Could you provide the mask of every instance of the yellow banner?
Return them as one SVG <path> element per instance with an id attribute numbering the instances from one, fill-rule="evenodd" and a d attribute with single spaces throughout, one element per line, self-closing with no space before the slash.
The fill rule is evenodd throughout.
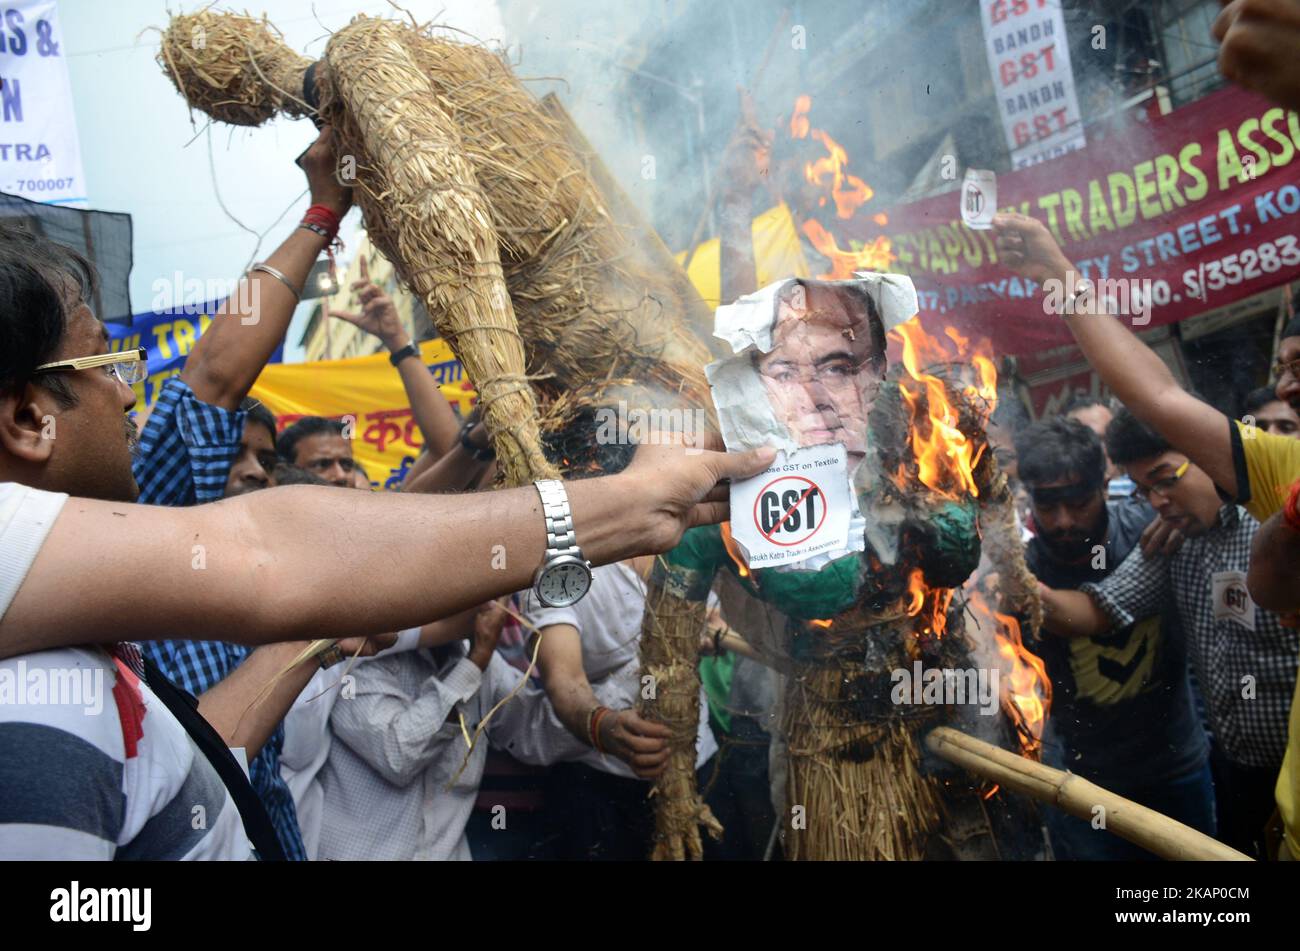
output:
<path id="1" fill-rule="evenodd" d="M 352 424 L 354 457 L 361 462 L 375 487 L 394 488 L 416 457 L 423 440 L 414 419 L 398 371 L 389 363 L 387 353 L 365 357 L 295 364 L 268 364 L 249 393 L 267 406 L 276 417 L 280 430 L 305 416 L 321 416 Z M 422 343 L 421 356 L 439 384 L 441 392 L 463 416 L 469 413 L 477 395 L 445 340 L 435 340 Z"/>
<path id="2" fill-rule="evenodd" d="M 752 235 L 756 269 L 757 288 L 762 288 L 775 281 L 788 277 L 809 277 L 809 270 L 793 220 L 787 207 L 781 204 L 769 209 L 752 220 Z M 715 238 L 700 244 L 691 259 L 687 275 L 708 306 L 715 308 L 720 304 L 720 240 Z M 681 264 L 687 255 L 683 252 L 675 256 Z"/>

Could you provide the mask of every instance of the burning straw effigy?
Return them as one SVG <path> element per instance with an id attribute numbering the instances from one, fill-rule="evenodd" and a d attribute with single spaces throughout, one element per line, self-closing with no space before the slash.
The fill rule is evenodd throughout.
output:
<path id="1" fill-rule="evenodd" d="M 702 371 L 709 313 L 684 274 L 649 230 L 627 225 L 627 205 L 616 215 L 575 130 L 528 94 L 500 57 L 479 46 L 456 42 L 417 25 L 360 16 L 332 36 L 316 64 L 289 49 L 265 19 L 206 11 L 174 17 L 163 33 L 158 60 L 189 105 L 222 122 L 256 126 L 279 114 L 314 117 L 334 127 L 339 153 L 355 161 L 355 193 L 371 239 L 419 298 L 475 382 L 506 485 L 520 485 L 559 474 L 542 450 L 541 430 L 579 445 L 575 452 L 556 454 L 564 469 L 596 468 L 590 431 L 582 431 L 594 406 L 616 400 L 627 410 L 709 407 Z M 695 608 L 651 595 L 645 665 L 662 671 L 654 714 L 680 725 L 674 748 L 693 746 L 698 683 L 695 640 L 659 634 Z M 688 822 L 677 811 L 696 807 L 693 770 L 687 792 L 676 767 L 659 784 L 665 828 L 664 855 L 685 854 Z"/>
<path id="2" fill-rule="evenodd" d="M 412 24 L 360 16 L 332 35 L 316 63 L 292 51 L 265 19 L 206 11 L 174 17 L 163 33 L 158 60 L 190 106 L 221 122 L 257 126 L 278 115 L 315 118 L 334 127 L 339 153 L 355 162 L 355 195 L 371 238 L 426 308 L 476 384 L 506 485 L 520 485 L 575 469 L 607 470 L 615 463 L 591 437 L 592 412 L 617 400 L 626 408 L 712 410 L 703 376 L 711 314 L 650 230 L 636 226 L 561 111 L 534 100 L 499 55 Z M 949 717 L 939 706 L 910 713 L 888 703 L 890 670 L 919 661 L 927 667 L 969 664 L 971 644 L 962 634 L 962 601 L 952 596 L 979 562 L 980 526 L 1014 600 L 1036 617 L 1036 596 L 1013 542 L 996 538 L 1014 530 L 1006 488 L 982 442 L 983 409 L 954 400 L 935 410 L 945 393 L 981 392 L 979 385 L 952 388 L 914 369 L 887 388 L 872 420 L 884 469 L 864 500 L 896 514 L 902 541 L 889 563 L 869 552 L 805 590 L 785 579 L 747 571 L 730 556 L 723 530 L 695 530 L 659 566 L 649 587 L 642 642 L 643 667 L 657 687 L 642 706 L 673 729 L 671 765 L 657 784 L 657 858 L 700 858 L 700 830 L 722 832 L 695 787 L 694 740 L 698 714 L 697 648 L 706 591 L 718 570 L 734 570 L 751 596 L 779 609 L 781 620 L 753 646 L 789 671 L 781 719 L 789 758 L 789 800 L 807 815 L 786 840 L 794 858 L 920 858 L 930 854 L 952 804 L 947 780 L 926 765 L 918 733 Z M 941 429 L 965 440 L 967 469 L 959 485 L 947 471 L 926 472 L 928 443 Z M 1033 734 L 1020 716 L 1008 736 Z"/>

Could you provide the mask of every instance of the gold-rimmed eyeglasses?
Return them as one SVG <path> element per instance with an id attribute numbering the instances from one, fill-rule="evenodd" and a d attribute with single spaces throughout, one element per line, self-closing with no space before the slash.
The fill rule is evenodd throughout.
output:
<path id="1" fill-rule="evenodd" d="M 48 363 L 35 368 L 35 373 L 92 369 L 101 367 L 105 368 L 105 372 L 128 385 L 142 382 L 148 374 L 146 348 L 133 349 Z"/>

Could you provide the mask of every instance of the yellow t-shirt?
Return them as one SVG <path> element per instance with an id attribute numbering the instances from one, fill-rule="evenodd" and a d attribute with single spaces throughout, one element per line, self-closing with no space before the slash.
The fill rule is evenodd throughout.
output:
<path id="1" fill-rule="evenodd" d="M 1300 440 L 1265 433 L 1237 422 L 1233 430 L 1233 451 L 1238 483 L 1238 501 L 1261 523 L 1282 508 L 1285 503 L 1291 484 L 1300 476 Z M 1290 711 L 1288 746 L 1275 789 L 1275 797 L 1284 826 L 1287 845 L 1292 854 L 1300 855 L 1300 680 L 1298 680 Z"/>

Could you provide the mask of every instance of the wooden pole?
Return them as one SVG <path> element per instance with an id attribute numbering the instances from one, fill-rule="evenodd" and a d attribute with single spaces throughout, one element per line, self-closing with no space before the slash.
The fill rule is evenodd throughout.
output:
<path id="1" fill-rule="evenodd" d="M 1186 861 L 1190 860 L 1251 861 L 1250 857 L 1167 816 L 1111 792 L 1076 775 L 1043 765 L 948 727 L 937 727 L 928 734 L 925 744 L 933 753 L 982 777 L 1086 820 L 1104 818 L 1104 829 L 1167 860 Z"/>

